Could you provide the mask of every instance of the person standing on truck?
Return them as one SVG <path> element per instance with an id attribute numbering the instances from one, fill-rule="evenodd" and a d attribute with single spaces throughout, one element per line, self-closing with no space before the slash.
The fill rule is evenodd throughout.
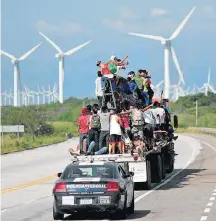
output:
<path id="1" fill-rule="evenodd" d="M 122 133 L 121 126 L 122 122 L 121 121 L 120 114 L 121 110 L 117 109 L 114 113 L 110 118 L 110 135 L 109 150 L 109 154 L 115 154 L 115 149 L 117 144 L 118 145 L 119 151 L 122 152 L 123 148 L 123 143 L 121 139 Z"/>
<path id="2" fill-rule="evenodd" d="M 154 105 L 150 105 L 146 107 L 144 107 L 144 109 L 143 114 L 142 114 L 144 122 L 144 135 L 146 139 L 147 143 L 147 147 L 148 149 L 152 149 L 153 147 L 153 132 L 155 129 L 156 123 L 156 119 L 153 112 L 151 108 Z"/>
<path id="3" fill-rule="evenodd" d="M 88 144 L 89 146 L 92 141 L 95 141 L 96 145 L 95 146 L 95 150 L 93 151 L 98 151 L 99 147 L 98 149 L 99 143 L 99 135 L 101 126 L 100 122 L 100 118 L 98 114 L 97 115 L 98 110 L 97 109 L 93 109 L 92 112 L 93 112 L 91 116 L 89 118 L 89 122 L 88 122 L 90 130 L 89 129 L 88 138 Z"/>
<path id="4" fill-rule="evenodd" d="M 98 76 L 95 81 L 95 93 L 99 103 L 100 108 L 102 105 L 102 98 L 103 94 L 102 83 L 102 76 L 101 71 L 98 71 Z"/>
<path id="5" fill-rule="evenodd" d="M 141 140 L 142 138 L 143 140 L 143 128 L 142 128 L 144 124 L 142 114 L 142 109 L 141 111 L 142 106 L 141 102 L 137 102 L 135 106 L 135 108 L 130 110 L 131 116 L 130 114 L 131 118 L 131 125 L 132 127 L 131 132 L 133 136 L 134 137 L 139 136 Z"/>
<path id="6" fill-rule="evenodd" d="M 106 106 L 102 106 L 101 111 L 100 115 L 99 113 L 100 118 L 101 130 L 99 138 L 99 148 L 102 147 L 104 147 L 103 143 L 104 143 L 105 140 L 105 146 L 108 147 L 109 132 L 110 126 L 110 118 L 111 114 L 112 113 L 108 112 L 108 107 Z"/>
<path id="7" fill-rule="evenodd" d="M 78 130 L 79 134 L 80 146 L 80 154 L 83 154 L 84 152 L 83 147 L 83 143 L 84 139 L 87 139 L 88 137 L 89 128 L 88 123 L 89 117 L 86 113 L 86 108 L 82 108 L 81 116 L 78 119 Z"/>

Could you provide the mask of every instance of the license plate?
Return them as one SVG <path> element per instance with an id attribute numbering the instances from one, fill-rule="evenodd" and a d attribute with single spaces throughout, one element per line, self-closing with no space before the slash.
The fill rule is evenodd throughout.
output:
<path id="1" fill-rule="evenodd" d="M 74 196 L 62 196 L 62 205 L 74 205 Z"/>
<path id="2" fill-rule="evenodd" d="M 92 199 L 80 199 L 80 204 L 83 205 L 87 205 L 92 204 Z"/>
<path id="3" fill-rule="evenodd" d="M 100 197 L 99 200 L 99 204 L 110 204 L 110 197 Z"/>

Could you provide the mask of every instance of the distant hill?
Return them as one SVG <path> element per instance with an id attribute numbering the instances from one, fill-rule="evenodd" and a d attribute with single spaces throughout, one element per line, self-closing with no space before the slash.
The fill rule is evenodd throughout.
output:
<path id="1" fill-rule="evenodd" d="M 198 105 L 198 127 L 205 127 L 216 128 L 216 94 L 210 93 L 209 92 L 207 97 L 202 93 L 198 93 L 200 94 L 186 96 L 184 97 L 180 97 L 178 101 L 176 102 L 171 104 L 171 109 L 173 113 L 178 115 L 179 117 L 179 126 L 182 127 L 186 127 L 195 126 L 196 118 L 196 112 L 195 103 L 197 99 Z"/>

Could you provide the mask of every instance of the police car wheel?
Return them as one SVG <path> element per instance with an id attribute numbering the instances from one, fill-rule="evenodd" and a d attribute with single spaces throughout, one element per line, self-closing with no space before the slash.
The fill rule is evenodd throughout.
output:
<path id="1" fill-rule="evenodd" d="M 117 218 L 122 219 L 126 219 L 128 215 L 127 211 L 128 213 L 127 208 L 127 196 L 126 194 L 125 199 L 124 206 L 122 210 L 120 210 L 117 214 Z"/>
<path id="2" fill-rule="evenodd" d="M 60 220 L 64 219 L 64 214 L 61 214 L 54 210 L 56 209 L 53 207 L 53 219 L 56 220 Z"/>
<path id="3" fill-rule="evenodd" d="M 128 207 L 128 212 L 131 214 L 135 213 L 134 212 L 134 203 L 135 205 L 134 198 L 134 193 L 133 196 L 131 204 L 129 208 Z"/>

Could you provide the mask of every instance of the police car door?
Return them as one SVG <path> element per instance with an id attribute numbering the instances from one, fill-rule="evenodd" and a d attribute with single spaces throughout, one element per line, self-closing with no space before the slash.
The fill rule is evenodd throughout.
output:
<path id="1" fill-rule="evenodd" d="M 125 187 L 127 194 L 127 207 L 129 207 L 132 201 L 133 195 L 133 184 L 131 178 L 132 177 L 125 177 L 126 174 L 123 168 L 119 165 L 118 170 L 121 177 L 124 181 L 125 185 Z"/>

